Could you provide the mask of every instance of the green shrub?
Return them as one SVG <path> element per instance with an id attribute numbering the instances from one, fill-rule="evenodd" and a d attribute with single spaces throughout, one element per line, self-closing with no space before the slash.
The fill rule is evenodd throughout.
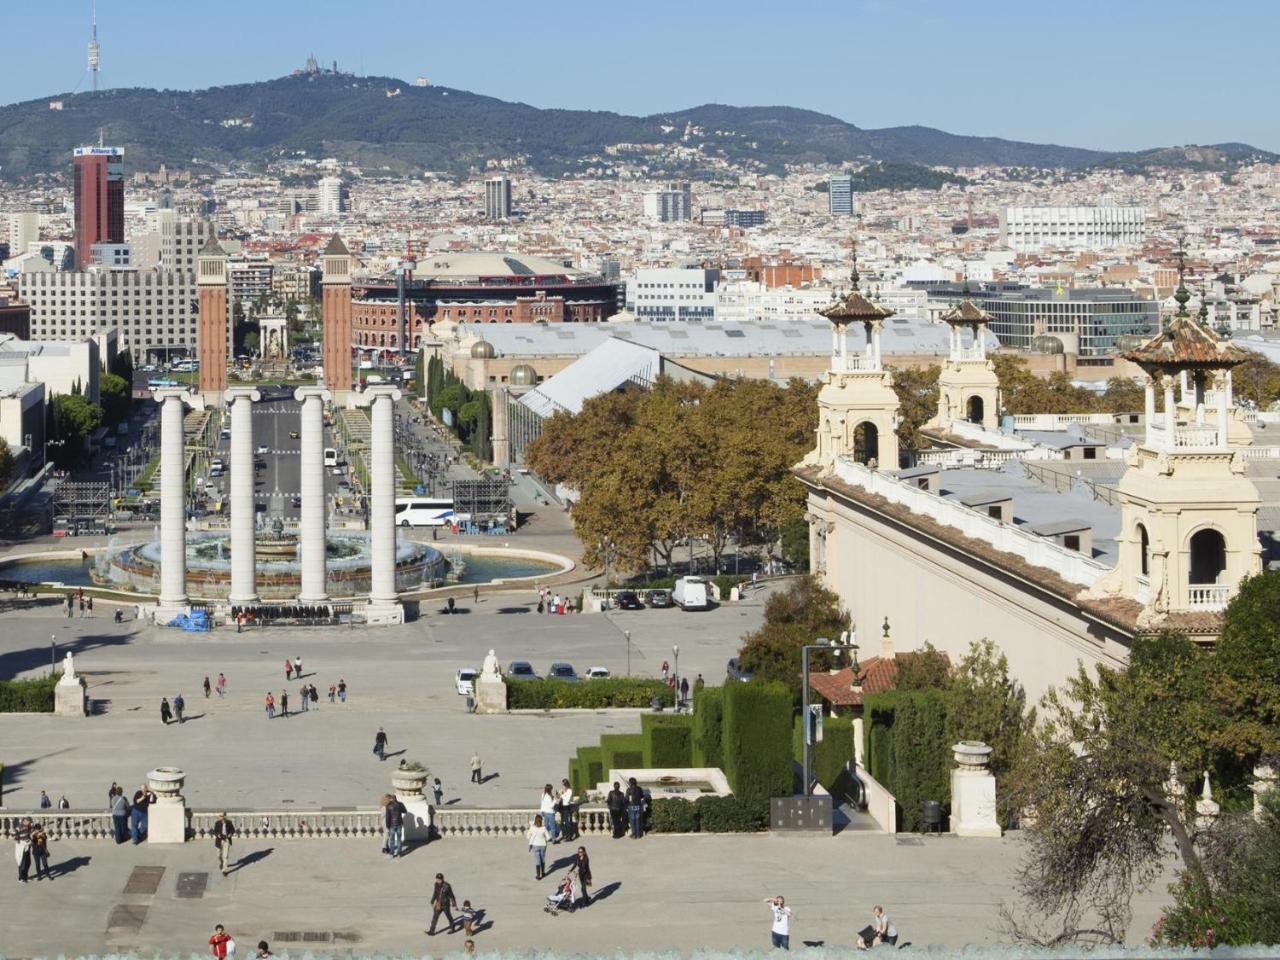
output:
<path id="1" fill-rule="evenodd" d="M 642 749 L 644 766 L 648 768 L 677 768 L 693 766 L 692 740 L 693 720 L 691 715 L 663 714 L 644 714 L 641 718 L 643 745 Z"/>
<path id="2" fill-rule="evenodd" d="M 570 782 L 571 788 L 575 796 L 580 796 L 583 792 L 581 770 L 580 764 L 576 756 L 569 759 L 568 770 L 568 778 Z"/>
<path id="3" fill-rule="evenodd" d="M 36 679 L 25 679 L 0 681 L 0 713 L 25 712 L 41 712 L 52 713 L 54 709 L 54 689 L 60 677 L 54 676 Z"/>
<path id="4" fill-rule="evenodd" d="M 891 785 L 894 765 L 892 732 L 898 695 L 894 692 L 867 695 L 864 700 L 865 734 L 865 745 L 867 768 L 873 778 L 887 789 L 892 790 Z"/>
<path id="5" fill-rule="evenodd" d="M 901 829 L 908 831 L 919 831 L 922 826 L 922 803 L 934 799 L 941 804 L 944 818 L 949 807 L 949 771 L 952 753 L 945 738 L 945 705 L 941 691 L 934 689 L 898 693 L 893 730 L 893 772 L 888 787 L 897 799 L 901 817 Z"/>
<path id="6" fill-rule="evenodd" d="M 654 832 L 665 833 L 693 833 L 699 830 L 699 810 L 694 801 L 675 798 L 657 798 L 650 803 L 647 829 Z"/>
<path id="7" fill-rule="evenodd" d="M 723 700 L 723 687 L 704 687 L 694 698 L 692 749 L 693 753 L 693 766 L 722 768 L 724 764 L 722 745 Z"/>
<path id="8" fill-rule="evenodd" d="M 614 707 L 649 707 L 654 697 L 658 697 L 665 706 L 674 706 L 674 693 L 662 680 L 634 678 L 609 678 L 578 682 L 547 679 L 514 681 L 507 685 L 508 709 L 598 709 Z"/>
<path id="9" fill-rule="evenodd" d="M 823 740 L 814 744 L 811 753 L 812 770 L 819 783 L 830 792 L 846 766 L 854 760 L 853 724 L 851 715 L 840 717 L 825 717 L 823 723 Z"/>
<path id="10" fill-rule="evenodd" d="M 791 754 L 792 714 L 792 691 L 779 682 L 754 681 L 750 683 L 736 683 L 724 687 L 723 740 L 724 769 L 736 797 L 752 809 L 764 808 L 766 815 L 770 797 L 791 795 L 794 787 L 794 763 Z"/>
<path id="11" fill-rule="evenodd" d="M 587 791 L 594 790 L 597 785 L 604 780 L 603 753 L 600 747 L 596 746 L 578 748 L 577 757 L 581 775 L 585 781 L 583 795 Z"/>
<path id="12" fill-rule="evenodd" d="M 698 798 L 694 805 L 697 809 L 699 828 L 702 833 L 756 832 L 766 828 L 769 821 L 769 801 L 748 801 L 735 796 L 722 797 L 706 795 Z"/>
<path id="13" fill-rule="evenodd" d="M 729 601 L 732 588 L 748 582 L 749 578 L 731 574 L 721 574 L 711 578 L 719 589 L 721 599 L 724 603 Z"/>
<path id="14" fill-rule="evenodd" d="M 643 767 L 643 738 L 641 734 L 607 734 L 600 737 L 600 748 L 602 752 L 602 780 L 612 769 L 634 769 Z"/>

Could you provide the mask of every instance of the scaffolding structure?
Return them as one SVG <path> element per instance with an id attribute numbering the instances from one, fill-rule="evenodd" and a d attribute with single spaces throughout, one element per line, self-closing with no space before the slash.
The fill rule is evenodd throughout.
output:
<path id="1" fill-rule="evenodd" d="M 453 509 L 455 516 L 475 526 L 507 528 L 514 525 L 509 481 L 504 478 L 486 478 L 475 480 L 453 480 Z"/>
<path id="2" fill-rule="evenodd" d="M 109 482 L 77 482 L 65 481 L 58 484 L 53 495 L 52 510 L 55 529 L 65 529 L 68 533 L 75 534 L 104 531 L 112 513 L 111 486 Z"/>

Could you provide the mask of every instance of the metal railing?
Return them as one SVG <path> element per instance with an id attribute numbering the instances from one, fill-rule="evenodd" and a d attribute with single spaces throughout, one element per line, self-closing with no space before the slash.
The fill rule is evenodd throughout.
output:
<path id="1" fill-rule="evenodd" d="M 1211 584 L 1213 585 L 1189 585 L 1188 590 L 1188 603 L 1190 608 L 1204 610 L 1224 610 L 1230 598 L 1231 589 L 1229 585 Z"/>

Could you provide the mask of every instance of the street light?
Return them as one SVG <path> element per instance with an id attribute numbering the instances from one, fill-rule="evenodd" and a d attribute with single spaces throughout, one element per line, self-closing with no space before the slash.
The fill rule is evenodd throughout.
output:
<path id="1" fill-rule="evenodd" d="M 810 702 L 809 667 L 809 654 L 811 650 L 829 650 L 834 657 L 839 657 L 842 649 L 847 646 L 853 650 L 853 670 L 857 671 L 856 643 L 852 642 L 851 635 L 846 630 L 836 643 L 825 637 L 817 638 L 816 643 L 802 646 L 802 714 L 804 726 L 803 749 L 803 795 L 806 799 L 812 796 L 811 785 L 811 751 L 814 727 Z"/>
<path id="2" fill-rule="evenodd" d="M 624 635 L 626 640 L 627 650 L 627 676 L 630 677 L 631 673 L 631 630 L 625 630 Z"/>
<path id="3" fill-rule="evenodd" d="M 679 675 L 678 664 L 679 651 L 680 649 L 678 644 L 673 644 L 674 669 L 673 676 L 675 682 L 674 687 L 674 691 L 675 695 L 674 699 L 676 712 L 680 713 Z"/>

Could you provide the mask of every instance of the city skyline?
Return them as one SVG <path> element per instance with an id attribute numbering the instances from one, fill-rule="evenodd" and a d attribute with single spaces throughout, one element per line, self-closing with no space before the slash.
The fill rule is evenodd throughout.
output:
<path id="1" fill-rule="evenodd" d="M 406 0 L 379 0 L 362 15 L 370 30 L 351 30 L 346 8 L 326 0 L 256 6 L 229 0 L 218 19 L 141 0 L 124 13 L 104 7 L 98 11 L 102 88 L 198 89 L 271 79 L 301 67 L 312 52 L 321 64 L 358 74 L 430 79 L 432 83 L 540 106 L 648 115 L 714 102 L 742 105 L 784 105 L 827 113 L 864 128 L 922 125 L 959 133 L 1115 151 L 1195 143 L 1241 142 L 1280 151 L 1280 135 L 1265 108 L 1267 23 L 1280 21 L 1276 9 L 1248 0 L 1227 5 L 1257 28 L 1234 34 L 1230 90 L 1207 68 L 1194 67 L 1194 38 L 1189 27 L 1202 10 L 1188 2 L 1150 4 L 1110 5 L 1090 1 L 1061 11 L 991 0 L 960 10 L 934 0 L 869 0 L 851 5 L 819 0 L 802 4 L 781 22 L 760 3 L 647 6 L 643 11 L 611 10 L 607 17 L 576 1 L 560 6 L 561 16 L 530 20 L 508 2 L 494 5 L 485 24 L 459 10 Z M 10 73 L 0 93 L 5 104 L 91 89 L 85 58 L 91 19 L 89 0 L 47 10 L 13 9 L 4 22 L 18 35 L 47 38 L 9 51 Z M 578 46 L 589 54 L 528 61 L 515 57 L 513 69 L 495 70 L 492 59 L 473 56 L 486 24 L 510 26 L 513 44 Z M 633 51 L 635 60 L 593 57 L 591 51 Z M 832 35 L 848 41 L 820 44 Z"/>

